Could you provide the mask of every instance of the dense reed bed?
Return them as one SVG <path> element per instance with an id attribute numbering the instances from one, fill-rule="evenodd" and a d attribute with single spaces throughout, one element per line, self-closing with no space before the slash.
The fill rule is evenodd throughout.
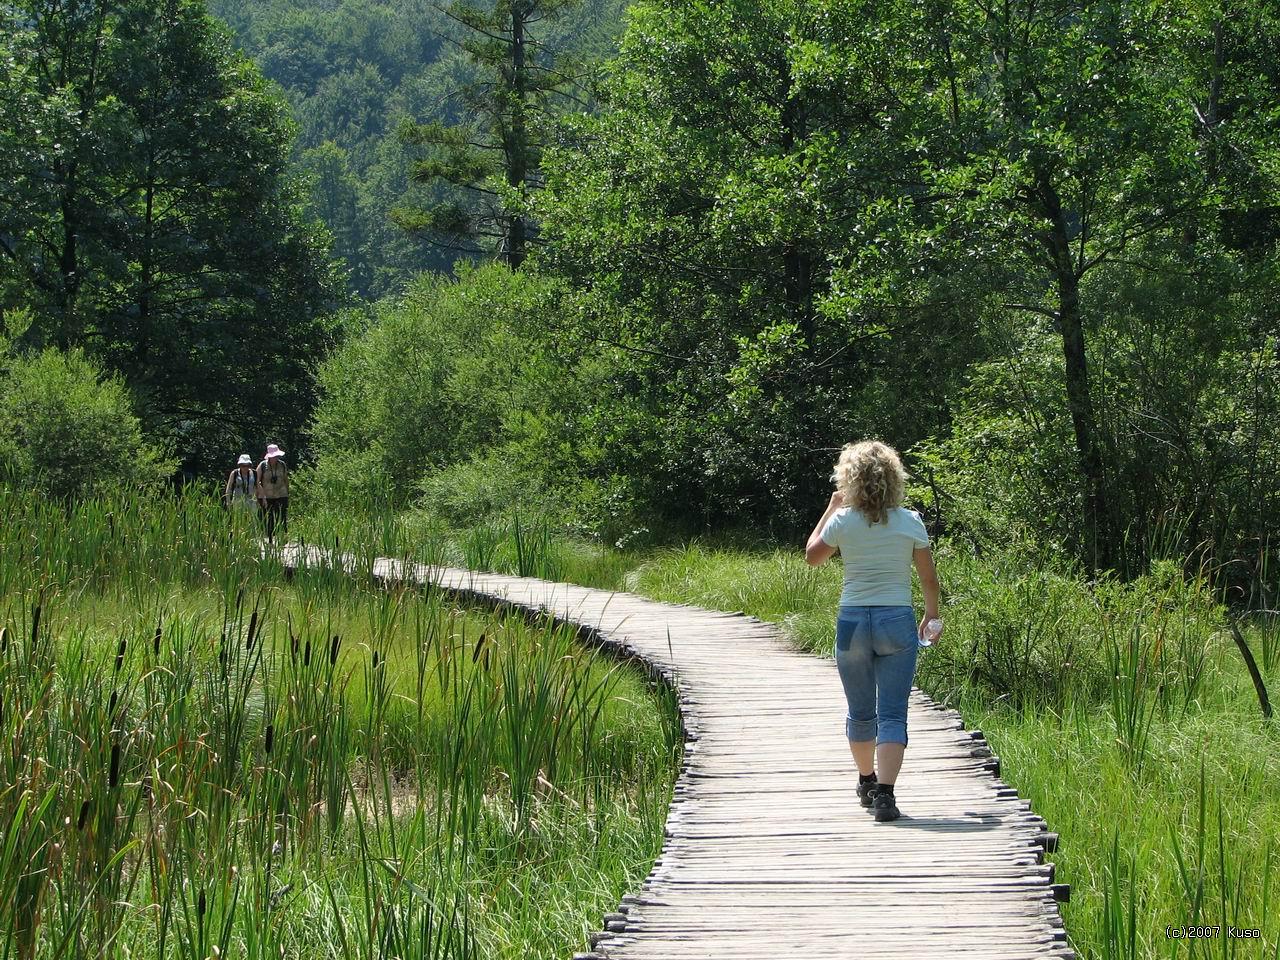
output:
<path id="1" fill-rule="evenodd" d="M 586 944 L 586 932 L 647 871 L 658 850 L 680 746 L 673 702 L 638 672 L 586 649 L 564 628 L 459 608 L 441 593 L 384 589 L 367 577 L 317 569 L 286 579 L 272 552 L 260 550 L 251 519 L 227 514 L 208 499 L 90 501 L 65 508 L 5 490 L 0 555 L 0 865 L 0 957 L 36 960 L 55 957 L 438 958 L 565 956 Z M 398 525 L 353 521 L 334 533 L 338 546 L 370 560 L 379 554 L 422 560 L 440 549 L 424 538 L 410 550 Z"/>

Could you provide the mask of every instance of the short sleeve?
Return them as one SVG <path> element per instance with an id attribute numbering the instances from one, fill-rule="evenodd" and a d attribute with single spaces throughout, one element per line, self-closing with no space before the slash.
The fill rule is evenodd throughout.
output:
<path id="1" fill-rule="evenodd" d="M 820 533 L 821 538 L 825 544 L 831 547 L 838 547 L 837 537 L 849 514 L 849 509 L 841 509 L 833 513 L 824 526 Z"/>
<path id="2" fill-rule="evenodd" d="M 909 529 L 913 539 L 913 545 L 915 549 L 927 548 L 931 546 L 929 536 L 920 514 L 914 511 L 906 511 L 910 519 Z"/>

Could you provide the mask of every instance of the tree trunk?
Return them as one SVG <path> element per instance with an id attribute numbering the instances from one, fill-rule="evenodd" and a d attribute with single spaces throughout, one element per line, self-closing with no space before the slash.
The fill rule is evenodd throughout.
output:
<path id="1" fill-rule="evenodd" d="M 81 282 L 79 266 L 76 202 L 74 187 L 68 187 L 64 193 L 60 207 L 62 220 L 62 239 L 59 260 L 60 287 L 59 326 L 54 341 L 59 348 L 66 351 L 78 337 L 78 299 Z"/>
<path id="2" fill-rule="evenodd" d="M 789 314 L 804 338 L 806 351 L 811 353 L 815 347 L 813 279 L 813 258 L 803 238 L 792 238 L 783 253 L 784 290 Z M 791 94 L 782 109 L 782 148 L 784 153 L 790 153 L 805 139 L 807 119 L 803 103 Z"/>
<path id="3" fill-rule="evenodd" d="M 525 111 L 528 96 L 527 81 L 525 27 L 529 12 L 525 0 L 513 0 L 511 6 L 512 28 L 511 56 L 512 74 L 511 78 L 512 104 L 511 124 L 506 151 L 508 184 L 515 189 L 522 188 L 527 177 L 528 153 Z M 524 217 L 517 213 L 508 216 L 506 243 L 506 260 L 511 269 L 518 269 L 526 257 L 527 229 Z"/>
<path id="4" fill-rule="evenodd" d="M 144 207 L 143 245 L 140 261 L 140 285 L 137 306 L 138 312 L 135 333 L 134 351 L 135 376 L 144 381 L 148 378 L 152 328 L 152 291 L 155 273 L 154 262 L 154 217 L 155 193 L 153 152 L 149 149 L 147 168 Z"/>
<path id="5" fill-rule="evenodd" d="M 1085 486 L 1084 526 L 1085 536 L 1085 558 L 1091 570 L 1110 568 L 1114 564 L 1116 543 L 1106 489 L 1105 467 L 1098 439 L 1097 419 L 1092 401 L 1089 368 L 1079 290 L 1079 277 L 1073 261 L 1066 221 L 1059 196 L 1047 177 L 1041 176 L 1038 183 L 1038 191 L 1049 226 L 1043 241 L 1050 259 L 1058 300 L 1058 320 L 1063 343 L 1067 400 L 1072 419 L 1077 451 Z"/>

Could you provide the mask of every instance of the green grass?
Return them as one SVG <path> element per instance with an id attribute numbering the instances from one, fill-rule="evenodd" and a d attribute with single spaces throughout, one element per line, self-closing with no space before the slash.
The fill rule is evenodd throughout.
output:
<path id="1" fill-rule="evenodd" d="M 366 577 L 319 570 L 284 580 L 278 563 L 257 551 L 252 529 L 229 530 L 227 515 L 198 497 L 175 503 L 87 502 L 70 511 L 6 491 L 0 545 L 0 738 L 0 903 L 0 957 L 242 957 L 427 958 L 566 956 L 585 947 L 585 935 L 648 870 L 658 851 L 679 751 L 672 698 L 636 671 L 583 648 L 569 631 L 486 611 L 463 610 L 437 591 L 383 590 Z M 352 521 L 336 535 L 355 549 L 362 535 L 380 551 L 397 533 Z M 397 554 L 420 559 L 431 545 Z"/>

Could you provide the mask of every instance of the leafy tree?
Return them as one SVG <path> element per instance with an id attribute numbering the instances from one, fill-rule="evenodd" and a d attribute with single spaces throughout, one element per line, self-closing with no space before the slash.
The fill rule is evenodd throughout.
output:
<path id="1" fill-rule="evenodd" d="M 358 60 L 350 69 L 329 74 L 319 81 L 314 94 L 295 103 L 295 113 L 305 133 L 300 140 L 302 147 L 313 148 L 329 141 L 334 142 L 350 154 L 356 154 L 356 164 L 362 168 L 368 165 L 370 155 L 385 130 L 386 81 L 377 66 Z"/>
<path id="2" fill-rule="evenodd" d="M 351 283 L 358 289 L 369 289 L 371 281 L 361 222 L 361 186 L 351 170 L 346 151 L 331 141 L 325 141 L 320 146 L 304 151 L 299 160 L 299 168 L 311 176 L 311 202 L 307 209 L 315 218 L 327 225 L 333 236 L 333 254 L 343 260 L 349 272 Z"/>
<path id="3" fill-rule="evenodd" d="M 111 189 L 107 174 L 110 160 L 123 152 L 121 105 L 111 97 L 106 72 L 111 4 L 88 4 L 71 17 L 55 5 L 6 3 L 0 6 L 0 61 L 5 63 L 4 105 L 0 108 L 7 121 L 4 141 L 2 207 L 0 211 L 0 252 L 4 257 L 0 281 L 6 293 L 6 306 L 21 305 L 23 296 L 32 295 L 39 306 L 34 333 L 64 348 L 78 339 L 93 305 L 84 303 L 84 287 L 92 289 L 107 265 L 99 255 L 99 237 L 110 224 Z"/>
<path id="4" fill-rule="evenodd" d="M 1210 202 L 1203 171 L 1185 161 L 1195 150 L 1192 124 L 1169 124 L 1168 106 L 1190 95 L 1183 77 L 1161 69 L 1163 19 L 1132 6 L 1069 1 L 1046 4 L 1014 3 L 998 18 L 989 17 L 980 4 L 955 3 L 943 12 L 953 66 L 945 91 L 932 98 L 945 165 L 931 185 L 943 193 L 947 231 L 961 238 L 965 250 L 1004 295 L 1004 309 L 1048 315 L 1060 332 L 1065 372 L 1065 390 L 1084 487 L 1085 552 L 1091 561 L 1106 567 L 1116 562 L 1120 525 L 1110 501 L 1086 335 L 1088 304 L 1082 301 L 1082 283 L 1090 272 L 1133 249 L 1142 238 L 1182 228 Z"/>
<path id="5" fill-rule="evenodd" d="M 5 242 L 4 287 L 17 302 L 30 302 L 37 319 L 32 335 L 65 348 L 78 345 L 124 376 L 142 399 L 145 419 L 197 460 L 264 435 L 297 436 L 310 402 L 309 366 L 325 344 L 320 318 L 337 305 L 338 279 L 329 262 L 326 236 L 303 217 L 303 195 L 288 170 L 291 128 L 282 108 L 253 66 L 232 51 L 227 35 L 208 17 L 199 1 L 95 3 L 72 9 L 40 0 L 23 0 L 4 9 L 15 29 L 5 41 L 31 98 L 56 122 L 29 132 L 1 213 Z"/>
<path id="6" fill-rule="evenodd" d="M 1156 551 L 1185 552 L 1200 544 L 1219 560 L 1256 550 L 1266 539 L 1255 531 L 1253 548 L 1241 542 L 1244 526 L 1218 494 L 1266 503 L 1255 486 L 1235 487 L 1227 477 L 1257 476 L 1272 447 L 1265 427 L 1237 444 L 1223 442 L 1223 393 L 1237 411 L 1270 409 L 1275 391 L 1224 392 L 1224 369 L 1256 369 L 1276 326 L 1266 274 L 1275 262 L 1275 167 L 1268 159 L 1277 124 L 1275 61 L 1258 54 L 1277 37 L 1275 18 L 1235 4 L 1175 5 L 1011 2 L 997 11 L 982 3 L 883 7 L 885 58 L 915 65 L 899 79 L 893 134 L 909 202 L 868 206 L 860 219 L 870 242 L 836 272 L 835 281 L 853 310 L 960 299 L 981 319 L 989 354 L 956 404 L 957 421 L 939 462 L 940 486 L 969 530 L 1024 529 L 1066 544 L 1089 565 L 1138 572 Z M 929 269 L 962 278 L 947 290 L 920 282 Z M 1042 353 L 1047 337 L 1058 342 L 1056 364 Z M 1063 435 L 1071 438 L 1071 457 L 1060 456 Z M 998 518 L 983 524 L 980 509 L 993 509 Z"/>
<path id="7" fill-rule="evenodd" d="M 1058 538 L 1090 565 L 1141 568 L 1172 504 L 1182 513 L 1181 547 L 1211 539 L 1228 556 L 1239 555 L 1241 526 L 1216 498 L 1234 461 L 1248 478 L 1265 474 L 1269 432 L 1249 434 L 1251 448 L 1197 439 L 1221 435 L 1222 409 L 1237 409 L 1256 425 L 1274 393 L 1222 391 L 1223 369 L 1257 371 L 1274 331 L 1275 196 L 1276 69 L 1274 16 L 1239 4 L 1047 3 L 811 3 L 777 0 L 770 3 L 651 2 L 634 5 L 619 60 L 603 84 L 603 115 L 574 120 L 546 159 L 549 190 L 539 201 L 549 245 L 545 262 L 575 287 L 574 333 L 586 352 L 605 353 L 617 374 L 595 401 L 621 471 L 655 510 L 675 501 L 694 520 L 730 515 L 779 522 L 817 491 L 834 440 L 874 432 L 904 445 L 957 428 L 942 460 L 922 446 L 918 465 L 927 474 L 949 463 L 983 491 L 983 450 L 1005 449 L 1010 484 L 996 483 L 1021 527 Z M 1037 376 L 1020 384 L 1015 374 L 1033 356 Z M 1252 480 L 1247 497 L 1269 503 Z M 944 498 L 959 488 L 937 479 Z"/>
<path id="8" fill-rule="evenodd" d="M 615 462 L 637 482 L 635 494 L 659 512 L 679 511 L 687 523 L 721 523 L 726 514 L 786 533 L 799 529 L 842 441 L 879 433 L 903 446 L 929 433 L 943 416 L 941 395 L 974 347 L 972 318 L 959 311 L 901 303 L 854 309 L 833 276 L 870 239 L 861 224 L 864 209 L 896 202 L 905 192 L 897 181 L 903 149 L 888 122 L 902 107 L 891 80 L 910 69 L 882 57 L 878 36 L 855 11 L 799 0 L 731 3 L 650 2 L 633 5 L 620 58 L 603 83 L 601 116 L 576 119 L 546 162 L 549 190 L 543 204 L 548 265 L 581 290 L 576 335 L 593 351 L 607 351 L 619 368 L 614 395 L 601 398 Z M 945 291 L 946 277 L 925 278 Z"/>
<path id="9" fill-rule="evenodd" d="M 884 236 L 893 256 L 868 246 L 840 278 L 866 302 L 884 295 L 887 275 L 908 276 L 915 265 L 932 259 L 971 279 L 967 296 L 985 303 L 985 309 L 1022 314 L 1029 325 L 1046 318 L 1060 340 L 1064 391 L 1080 478 L 1081 511 L 1068 522 L 1081 532 L 1080 554 L 1092 567 L 1121 565 L 1125 529 L 1133 520 L 1132 503 L 1115 489 L 1133 446 L 1124 435 L 1108 434 L 1109 409 L 1090 339 L 1111 346 L 1102 305 L 1141 316 L 1142 305 L 1115 294 L 1121 290 L 1153 292 L 1150 282 L 1135 282 L 1139 273 L 1159 277 L 1160 310 L 1174 310 L 1198 332 L 1212 328 L 1204 313 L 1167 297 L 1190 274 L 1211 291 L 1236 269 L 1221 243 L 1220 218 L 1243 198 L 1259 199 L 1259 167 L 1228 175 L 1221 157 L 1227 150 L 1246 156 L 1259 142 L 1249 120 L 1233 126 L 1221 106 L 1228 100 L 1256 100 L 1275 87 L 1251 55 L 1239 57 L 1231 87 L 1221 22 L 1211 8 L 1067 0 L 1005 4 L 998 12 L 983 3 L 955 0 L 906 11 L 889 38 L 891 57 L 920 57 L 919 82 L 900 93 L 904 108 L 899 138 L 915 150 L 905 155 L 902 175 L 916 190 L 911 206 L 882 210 L 869 227 Z M 1253 184 L 1230 199 L 1229 182 Z"/>

